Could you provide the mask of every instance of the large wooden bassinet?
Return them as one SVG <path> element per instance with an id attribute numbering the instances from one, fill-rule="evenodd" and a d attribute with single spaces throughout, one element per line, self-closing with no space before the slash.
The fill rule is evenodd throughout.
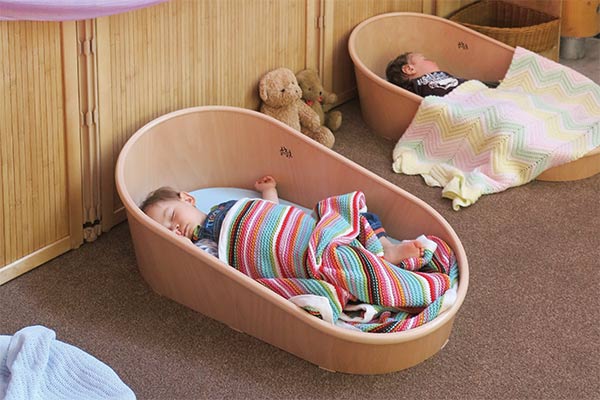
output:
<path id="1" fill-rule="evenodd" d="M 258 112 L 230 107 L 198 107 L 170 113 L 149 123 L 132 136 L 121 151 L 116 168 L 116 186 L 126 210 L 140 274 L 156 292 L 230 326 L 234 329 L 251 335 L 329 370 L 360 374 L 377 374 L 400 370 L 417 364 L 437 353 L 448 340 L 454 320 L 467 292 L 469 274 L 467 260 L 462 244 L 451 226 L 434 210 L 424 202 L 347 159 L 311 140 L 278 121 Z M 409 331 L 386 334 L 365 333 L 336 327 L 313 316 L 234 269 L 195 247 L 187 240 L 175 236 L 145 215 L 137 206 L 148 193 L 158 187 L 168 185 L 187 191 L 210 187 L 233 187 L 250 189 L 256 178 L 268 174 L 276 176 L 280 196 L 309 209 L 323 197 L 358 190 L 365 192 L 369 210 L 379 214 L 391 236 L 398 238 L 413 238 L 423 233 L 439 236 L 454 249 L 459 265 L 459 280 L 457 300 L 451 308 L 430 322 Z"/>
<path id="2" fill-rule="evenodd" d="M 356 26 L 350 36 L 348 45 L 355 72 L 362 116 L 367 124 L 376 134 L 388 139 L 397 141 L 407 128 L 415 114 L 422 98 L 415 94 L 390 83 L 385 78 L 385 70 L 388 63 L 400 54 L 410 51 L 419 52 L 436 61 L 442 70 L 467 79 L 477 79 L 485 81 L 497 81 L 503 78 L 509 68 L 514 52 L 514 48 L 447 19 L 425 14 L 402 12 L 379 15 L 368 19 Z M 573 180 L 586 178 L 600 172 L 600 147 L 582 157 L 570 163 L 548 169 L 538 176 L 537 180 L 562 181 Z"/>

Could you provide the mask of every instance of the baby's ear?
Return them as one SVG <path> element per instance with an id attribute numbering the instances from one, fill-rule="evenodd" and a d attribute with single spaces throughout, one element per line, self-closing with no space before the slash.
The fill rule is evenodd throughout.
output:
<path id="1" fill-rule="evenodd" d="M 187 192 L 183 192 L 183 191 L 179 193 L 179 196 L 181 200 L 191 204 L 191 205 L 195 205 L 195 199 L 192 195 Z"/>
<path id="2" fill-rule="evenodd" d="M 409 75 L 413 74 L 415 71 L 414 72 L 414 67 L 410 64 L 404 64 L 401 69 L 404 74 Z"/>

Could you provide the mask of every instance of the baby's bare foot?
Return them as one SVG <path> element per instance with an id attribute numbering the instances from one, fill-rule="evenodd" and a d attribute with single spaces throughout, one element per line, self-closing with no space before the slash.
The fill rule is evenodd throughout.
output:
<path id="1" fill-rule="evenodd" d="M 384 258 L 390 262 L 394 264 L 399 264 L 403 259 L 418 257 L 422 257 L 424 253 L 420 243 L 415 240 L 411 241 L 406 241 L 396 244 L 384 247 Z"/>

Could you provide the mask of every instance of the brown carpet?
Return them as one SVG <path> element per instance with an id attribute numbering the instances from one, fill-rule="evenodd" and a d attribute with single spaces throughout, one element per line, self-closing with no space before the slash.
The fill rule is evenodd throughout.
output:
<path id="1" fill-rule="evenodd" d="M 394 144 L 373 136 L 362 121 L 357 100 L 340 106 L 345 118 L 342 131 L 338 132 L 335 150 L 428 202 L 448 220 L 461 238 L 469 260 L 471 277 L 467 297 L 456 319 L 450 341 L 444 349 L 430 359 L 408 370 L 379 376 L 358 376 L 328 372 L 252 337 L 242 334 L 152 292 L 138 273 L 126 222 L 117 226 L 94 243 L 68 253 L 0 287 L 0 334 L 11 334 L 28 325 L 40 324 L 56 330 L 58 339 L 78 347 L 110 365 L 141 399 L 400 399 L 600 399 L 599 295 L 600 267 L 600 175 L 584 180 L 565 183 L 536 182 L 482 198 L 472 206 L 455 213 L 438 188 L 427 187 L 420 177 L 397 175 L 391 171 L 391 154 Z"/>

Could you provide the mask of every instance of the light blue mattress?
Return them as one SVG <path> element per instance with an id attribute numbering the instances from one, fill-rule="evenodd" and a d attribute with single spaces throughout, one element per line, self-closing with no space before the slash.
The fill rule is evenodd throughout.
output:
<path id="1" fill-rule="evenodd" d="M 261 194 L 259 192 L 252 190 L 229 187 L 218 187 L 214 188 L 208 188 L 198 189 L 189 193 L 196 199 L 196 207 L 207 214 L 210 211 L 211 207 L 229 200 L 238 200 L 244 198 L 261 198 Z M 286 200 L 280 198 L 280 204 L 293 205 L 303 210 L 309 214 L 311 214 L 312 210 Z"/>

